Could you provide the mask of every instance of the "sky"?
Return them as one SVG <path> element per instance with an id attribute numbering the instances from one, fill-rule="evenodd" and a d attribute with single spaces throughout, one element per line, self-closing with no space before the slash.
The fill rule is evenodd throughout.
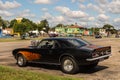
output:
<path id="1" fill-rule="evenodd" d="M 113 25 L 116 29 L 120 29 L 120 0 L 0 0 L 0 15 L 3 19 L 11 21 L 9 20 L 11 20 L 19 17 L 24 18 L 22 17 L 27 18 L 33 21 L 34 22 L 38 23 L 42 20 L 47 19 L 49 23 L 49 26 L 52 27 L 60 23 L 61 24 L 63 24 L 68 25 L 77 23 L 79 25 L 85 27 L 103 27 L 103 25 L 108 24 Z"/>

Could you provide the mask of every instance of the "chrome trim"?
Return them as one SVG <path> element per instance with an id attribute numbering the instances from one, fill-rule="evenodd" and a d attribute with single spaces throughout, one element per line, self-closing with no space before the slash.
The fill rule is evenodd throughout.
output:
<path id="1" fill-rule="evenodd" d="M 89 59 L 85 59 L 88 61 L 92 61 L 100 59 L 111 56 L 111 54 L 107 54 L 109 55 L 106 55 L 94 58 Z"/>

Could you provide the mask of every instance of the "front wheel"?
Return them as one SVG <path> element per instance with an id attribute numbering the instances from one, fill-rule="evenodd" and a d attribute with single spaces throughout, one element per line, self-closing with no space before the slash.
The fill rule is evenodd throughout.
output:
<path id="1" fill-rule="evenodd" d="M 77 73 L 79 69 L 79 66 L 78 65 L 73 58 L 69 57 L 64 57 L 61 61 L 61 66 L 62 70 L 64 73 L 73 74 Z"/>
<path id="2" fill-rule="evenodd" d="M 27 62 L 27 61 L 23 55 L 19 55 L 17 58 L 17 62 L 18 66 L 22 67 L 26 66 Z"/>

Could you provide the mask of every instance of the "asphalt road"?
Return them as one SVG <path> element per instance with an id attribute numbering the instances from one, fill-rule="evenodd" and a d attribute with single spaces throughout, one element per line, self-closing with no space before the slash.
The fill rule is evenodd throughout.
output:
<path id="1" fill-rule="evenodd" d="M 112 48 L 112 55 L 109 59 L 99 63 L 97 67 L 94 69 L 87 70 L 83 70 L 81 69 L 79 73 L 74 75 L 65 74 L 61 72 L 60 68 L 57 66 L 40 65 L 38 64 L 30 65 L 26 67 L 23 68 L 26 69 L 30 70 L 34 71 L 32 70 L 39 72 L 55 75 L 66 76 L 70 76 L 74 77 L 83 78 L 85 80 L 120 80 L 120 51 L 119 53 L 120 49 L 120 39 L 110 38 L 112 39 L 107 38 L 109 39 L 85 39 L 88 40 L 90 42 L 94 43 L 94 44 L 106 46 L 111 46 Z M 26 46 L 30 45 L 30 41 L 22 41 L 20 42 L 0 42 L 0 65 L 10 66 L 16 68 L 21 68 L 16 65 L 16 61 L 13 57 L 12 54 L 12 50 L 16 48 L 23 47 L 28 47 Z"/>
<path id="2" fill-rule="evenodd" d="M 29 44 L 30 46 L 30 41 L 22 41 L 20 42 L 0 42 L 0 64 L 5 65 L 7 65 L 11 63 L 15 63 L 15 61 L 12 54 L 12 50 L 16 48 L 27 47 Z"/>

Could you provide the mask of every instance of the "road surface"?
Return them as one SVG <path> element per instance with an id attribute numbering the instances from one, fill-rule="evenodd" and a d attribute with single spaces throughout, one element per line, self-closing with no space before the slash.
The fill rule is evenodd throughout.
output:
<path id="1" fill-rule="evenodd" d="M 30 70 L 34 71 L 32 70 L 39 72 L 55 75 L 66 76 L 70 76 L 74 77 L 83 78 L 85 80 L 120 80 L 120 51 L 119 53 L 120 49 L 120 39 L 116 39 L 112 38 L 111 39 L 107 38 L 103 39 L 85 39 L 88 40 L 90 42 L 91 42 L 98 45 L 109 46 L 109 44 L 112 48 L 112 55 L 109 59 L 102 62 L 98 64 L 98 65 L 95 69 L 87 70 L 80 70 L 80 72 L 78 74 L 72 75 L 62 73 L 59 67 L 53 66 L 42 65 L 38 64 L 30 65 L 26 67 L 23 68 L 26 69 Z M 12 53 L 11 55 L 13 49 L 21 47 L 28 47 L 26 46 L 30 45 L 30 41 L 23 41 L 19 42 L 0 42 L 0 65 L 10 66 L 16 68 L 21 68 L 17 66 L 16 63 L 15 59 L 13 58 Z"/>

